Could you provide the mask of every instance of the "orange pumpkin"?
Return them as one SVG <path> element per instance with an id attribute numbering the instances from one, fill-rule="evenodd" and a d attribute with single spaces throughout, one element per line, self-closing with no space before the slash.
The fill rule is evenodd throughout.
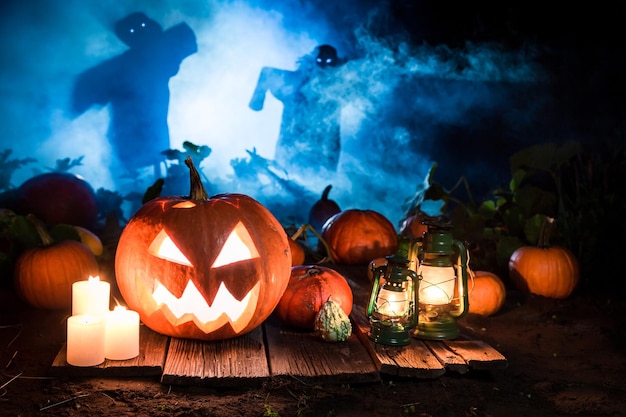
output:
<path id="1" fill-rule="evenodd" d="M 305 262 L 305 251 L 302 245 L 295 240 L 290 238 L 289 243 L 290 248 L 292 257 L 292 266 L 301 265 Z"/>
<path id="2" fill-rule="evenodd" d="M 341 306 L 346 315 L 350 314 L 353 304 L 353 296 L 352 291 L 347 281 L 340 273 L 330 268 L 319 266 L 301 265 L 292 268 L 289 283 L 275 310 L 276 315 L 286 324 L 291 327 L 311 330 L 314 328 L 315 318 L 325 302 L 330 298 Z"/>
<path id="3" fill-rule="evenodd" d="M 161 197 L 145 203 L 133 216 L 123 230 L 118 244 L 115 265 L 118 287 L 129 308 L 138 312 L 143 323 L 155 331 L 169 336 L 202 340 L 214 340 L 230 338 L 247 333 L 261 324 L 274 310 L 288 283 L 291 269 L 291 254 L 287 234 L 276 218 L 260 203 L 248 196 L 239 194 L 224 194 L 208 197 L 192 162 L 188 158 L 192 184 L 190 197 Z"/>
<path id="4" fill-rule="evenodd" d="M 392 223 L 384 216 L 376 211 L 370 210 L 349 209 L 335 215 L 326 222 L 322 230 L 322 236 L 329 248 L 334 261 L 345 264 L 367 264 L 374 259 L 391 255 L 396 252 L 398 245 L 397 233 Z"/>
<path id="5" fill-rule="evenodd" d="M 489 316 L 495 314 L 504 304 L 506 297 L 506 289 L 504 284 L 500 278 L 495 274 L 485 271 L 475 271 L 473 275 L 473 288 L 469 283 L 470 287 L 468 296 L 469 302 L 469 308 L 468 312 L 484 316 Z"/>
<path id="6" fill-rule="evenodd" d="M 554 219 L 548 217 L 542 226 L 537 247 L 529 246 L 523 246 L 514 251 L 509 260 L 509 271 L 512 282 L 522 291 L 550 298 L 561 299 L 569 297 L 578 284 L 580 277 L 580 272 L 578 260 L 571 251 L 563 247 L 549 245 L 549 230 Z"/>
<path id="7" fill-rule="evenodd" d="M 72 240 L 67 240 L 55 242 L 42 224 L 34 219 L 35 227 L 42 241 L 42 246 L 25 250 L 17 259 L 14 268 L 14 281 L 16 292 L 30 305 L 36 308 L 47 309 L 67 309 L 71 308 L 72 283 L 83 280 L 91 276 L 99 276 L 99 267 L 95 256 L 85 244 Z"/>

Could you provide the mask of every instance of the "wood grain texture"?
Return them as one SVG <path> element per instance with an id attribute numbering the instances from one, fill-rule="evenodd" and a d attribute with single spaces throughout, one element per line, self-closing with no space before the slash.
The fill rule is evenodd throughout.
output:
<path id="1" fill-rule="evenodd" d="M 163 373 L 161 380 L 163 384 L 189 385 L 235 386 L 244 383 L 261 382 L 270 375 L 266 357 L 266 351 L 261 327 L 257 327 L 252 332 L 235 338 L 218 341 L 208 342 L 196 340 L 172 338 L 168 351 Z"/>
<path id="2" fill-rule="evenodd" d="M 163 371 L 169 339 L 169 337 L 159 334 L 142 325 L 140 328 L 140 344 L 139 355 L 135 358 L 127 360 L 106 360 L 100 365 L 89 367 L 78 367 L 67 364 L 67 347 L 64 343 L 49 369 L 49 374 L 53 376 L 72 376 L 79 377 L 96 376 L 121 377 L 144 376 L 160 376 Z"/>

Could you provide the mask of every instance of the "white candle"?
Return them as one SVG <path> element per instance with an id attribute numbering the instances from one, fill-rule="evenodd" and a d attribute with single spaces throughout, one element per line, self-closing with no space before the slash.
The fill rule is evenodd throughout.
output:
<path id="1" fill-rule="evenodd" d="M 72 315 L 83 315 L 85 314 L 96 315 L 104 317 L 109 310 L 110 298 L 110 284 L 104 281 L 100 281 L 99 277 L 92 277 L 90 276 L 88 280 L 75 282 L 72 286 Z"/>
<path id="2" fill-rule="evenodd" d="M 139 355 L 139 314 L 134 311 L 128 310 L 122 306 L 118 306 L 112 311 L 108 312 L 106 316 L 105 335 L 105 358 L 115 360 L 124 360 L 133 358 Z"/>
<path id="3" fill-rule="evenodd" d="M 84 315 L 70 316 L 67 322 L 67 363 L 76 366 L 94 366 L 103 362 L 105 358 L 104 352 L 105 326 L 104 319 L 98 316 Z"/>

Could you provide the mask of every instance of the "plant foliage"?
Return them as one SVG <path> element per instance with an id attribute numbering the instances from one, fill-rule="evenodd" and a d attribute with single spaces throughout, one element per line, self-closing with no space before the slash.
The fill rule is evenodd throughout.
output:
<path id="1" fill-rule="evenodd" d="M 546 216 L 557 218 L 557 227 L 550 241 L 568 248 L 579 258 L 583 278 L 589 286 L 611 284 L 618 269 L 618 261 L 626 249 L 626 189 L 621 181 L 626 175 L 626 154 L 623 140 L 600 144 L 583 144 L 576 142 L 538 144 L 521 150 L 510 157 L 510 179 L 507 184 L 494 190 L 491 196 L 480 202 L 474 201 L 469 184 L 463 177 L 452 188 L 447 189 L 434 181 L 435 164 L 431 170 L 428 187 L 420 185 L 415 196 L 407 202 L 407 216 L 425 207 L 440 207 L 438 213 L 425 213 L 438 216 L 452 223 L 454 237 L 468 243 L 471 255 L 471 267 L 476 270 L 490 270 L 506 276 L 509 257 L 519 246 L 536 245 L 541 224 Z"/>

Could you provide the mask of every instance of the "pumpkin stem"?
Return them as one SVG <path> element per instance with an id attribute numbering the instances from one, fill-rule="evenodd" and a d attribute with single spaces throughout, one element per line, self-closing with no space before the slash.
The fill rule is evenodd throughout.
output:
<path id="1" fill-rule="evenodd" d="M 546 248 L 550 247 L 549 241 L 550 237 L 551 229 L 555 219 L 552 217 L 546 216 L 542 223 L 539 234 L 538 243 L 538 248 Z"/>
<path id="2" fill-rule="evenodd" d="M 322 273 L 322 272 L 319 268 L 315 266 L 312 266 L 308 268 L 305 273 L 304 276 L 307 277 L 318 275 Z"/>
<path id="3" fill-rule="evenodd" d="M 332 256 L 332 253 L 328 245 L 321 235 L 316 231 L 314 227 L 309 224 L 302 224 L 299 228 L 290 238 L 295 241 L 299 236 L 303 235 L 305 240 L 308 246 L 308 242 L 306 234 L 306 230 L 310 230 L 318 239 L 320 243 L 324 246 L 326 252 L 326 256 L 316 263 L 322 263 L 327 261 L 333 263 L 335 262 Z"/>
<path id="4" fill-rule="evenodd" d="M 189 167 L 190 171 L 190 200 L 206 200 L 209 198 L 207 193 L 203 185 L 199 174 L 193 163 L 193 161 L 189 155 L 185 160 L 185 164 Z"/>
<path id="5" fill-rule="evenodd" d="M 34 227 L 44 247 L 50 246 L 54 243 L 54 239 L 48 231 L 44 223 L 38 218 L 32 214 L 27 214 L 27 218 Z"/>
<path id="6" fill-rule="evenodd" d="M 333 186 L 329 184 L 323 191 L 321 198 L 322 201 L 328 201 L 328 196 L 330 191 L 332 187 Z"/>

